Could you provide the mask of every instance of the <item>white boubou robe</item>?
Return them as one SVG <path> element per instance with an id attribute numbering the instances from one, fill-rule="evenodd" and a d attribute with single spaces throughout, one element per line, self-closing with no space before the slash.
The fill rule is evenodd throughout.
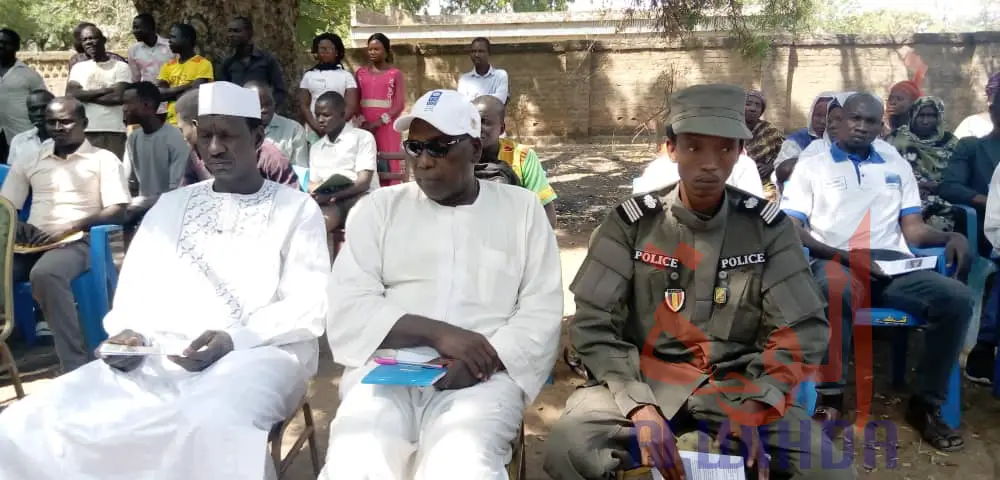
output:
<path id="1" fill-rule="evenodd" d="M 152 344 L 182 348 L 206 330 L 223 330 L 231 334 L 236 348 L 202 373 L 189 373 L 165 357 L 147 357 L 140 368 L 123 374 L 97 360 L 58 378 L 0 414 L 0 480 L 178 480 L 261 479 L 274 474 L 267 456 L 266 437 L 272 425 L 293 413 L 317 367 L 317 338 L 322 334 L 327 311 L 326 284 L 330 269 L 324 221 L 317 205 L 307 194 L 267 181 L 255 195 L 213 193 L 211 180 L 164 194 L 145 217 L 125 259 L 112 311 L 105 317 L 105 329 L 113 335 L 129 328 L 143 335 Z"/>
<path id="2" fill-rule="evenodd" d="M 549 375 L 556 359 L 563 303 L 559 253 L 555 235 L 537 198 L 527 189 L 480 180 L 480 194 L 472 206 L 445 207 L 427 198 L 415 182 L 379 189 L 356 204 L 347 221 L 345 248 L 337 255 L 330 284 L 330 310 L 327 333 L 334 359 L 347 367 L 340 385 L 341 403 L 331 427 L 327 461 L 320 479 L 483 479 L 506 478 L 505 465 L 510 459 L 510 443 L 518 433 L 526 404 L 533 401 Z M 358 383 L 372 367 L 372 356 L 398 319 L 407 313 L 447 322 L 485 335 L 507 368 L 483 383 L 461 390 L 439 391 L 431 387 L 379 387 Z"/>

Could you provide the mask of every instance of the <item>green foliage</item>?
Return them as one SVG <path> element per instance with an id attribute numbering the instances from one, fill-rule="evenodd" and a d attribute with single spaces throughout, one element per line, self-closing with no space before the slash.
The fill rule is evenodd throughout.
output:
<path id="1" fill-rule="evenodd" d="M 304 47 L 311 47 L 311 41 L 315 35 L 325 32 L 332 32 L 347 40 L 350 33 L 351 9 L 352 4 L 375 11 L 382 11 L 390 5 L 411 13 L 415 13 L 426 7 L 427 0 L 362 0 L 354 2 L 350 0 L 300 0 L 300 11 L 296 29 L 297 38 Z"/>
<path id="2" fill-rule="evenodd" d="M 347 0 L 301 0 L 299 17 L 296 27 L 296 34 L 299 41 L 306 47 L 311 47 L 312 38 L 316 35 L 323 32 L 333 32 L 345 39 L 349 33 L 349 27 L 351 16 L 351 2 Z"/>
<path id="3" fill-rule="evenodd" d="M 916 33 L 942 31 L 946 29 L 942 22 L 925 13 L 897 9 L 893 10 L 883 9 L 861 11 L 859 0 L 850 0 L 835 4 L 827 3 L 818 8 L 811 22 L 812 26 L 811 30 L 816 33 L 858 35 L 908 35 Z"/>
<path id="4" fill-rule="evenodd" d="M 119 49 L 131 40 L 130 29 L 131 21 L 135 14 L 134 8 L 129 0 L 49 0 L 45 1 L 25 0 L 4 0 L 4 6 L 0 11 L 0 25 L 9 25 L 19 33 L 26 44 L 25 48 L 36 48 L 40 50 L 62 50 L 72 48 L 72 29 L 83 19 L 99 25 L 109 39 L 109 48 Z"/>
<path id="5" fill-rule="evenodd" d="M 735 48 L 748 58 L 761 58 L 766 55 L 771 44 L 765 35 L 778 34 L 797 34 L 807 27 L 819 3 L 815 0 L 632 0 L 627 21 L 643 19 L 651 21 L 653 28 L 667 38 L 688 39 L 695 31 L 715 31 L 728 32 L 735 42 Z"/>
<path id="6" fill-rule="evenodd" d="M 24 38 L 29 38 L 37 32 L 39 27 L 36 21 L 27 12 L 31 0 L 6 0 L 3 8 L 0 8 L 0 26 L 12 29 L 16 31 Z"/>
<path id="7" fill-rule="evenodd" d="M 442 13 L 449 14 L 476 14 L 510 12 L 531 12 L 566 11 L 571 0 L 452 0 L 442 5 Z"/>

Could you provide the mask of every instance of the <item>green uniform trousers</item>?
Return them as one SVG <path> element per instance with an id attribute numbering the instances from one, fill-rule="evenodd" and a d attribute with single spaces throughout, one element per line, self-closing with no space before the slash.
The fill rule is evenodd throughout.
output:
<path id="1" fill-rule="evenodd" d="M 545 444 L 544 470 L 555 480 L 601 480 L 613 478 L 616 471 L 636 466 L 629 452 L 635 437 L 633 425 L 621 412 L 609 390 L 602 384 L 577 389 L 568 399 L 563 415 L 553 428 Z M 770 458 L 771 471 L 789 474 L 795 480 L 852 480 L 856 478 L 852 459 L 845 457 L 823 432 L 822 426 L 810 418 L 804 409 L 796 405 L 789 407 L 781 420 L 760 429 L 762 441 Z M 676 436 L 684 432 L 677 427 L 689 426 L 705 431 L 714 438 L 726 418 L 716 395 L 693 395 L 671 423 Z"/>

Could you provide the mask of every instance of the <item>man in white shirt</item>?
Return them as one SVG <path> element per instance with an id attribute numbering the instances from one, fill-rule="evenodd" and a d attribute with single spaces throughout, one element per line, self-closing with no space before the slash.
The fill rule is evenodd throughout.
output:
<path id="1" fill-rule="evenodd" d="M 53 94 L 47 90 L 35 90 L 30 93 L 26 99 L 26 104 L 29 120 L 33 127 L 14 136 L 10 141 L 9 153 L 6 163 L 12 165 L 22 159 L 29 159 L 34 158 L 44 141 L 49 139 L 48 132 L 45 126 L 45 112 L 48 105 L 54 98 Z"/>
<path id="2" fill-rule="evenodd" d="M 829 301 L 841 303 L 828 308 L 832 332 L 831 345 L 837 345 L 836 335 L 840 334 L 843 370 L 840 381 L 820 384 L 819 415 L 836 416 L 843 410 L 843 392 L 851 346 L 854 310 L 861 307 L 866 294 L 870 295 L 872 306 L 900 309 L 926 321 L 928 345 L 923 350 L 915 394 L 910 399 L 905 418 L 929 445 L 943 451 L 954 451 L 965 447 L 961 434 L 944 422 L 941 410 L 947 395 L 949 375 L 960 353 L 973 307 L 972 293 L 964 283 L 929 270 L 921 270 L 890 277 L 875 262 L 913 258 L 908 247 L 946 246 L 947 261 L 961 279 L 969 265 L 969 245 L 962 234 L 940 232 L 923 223 L 918 186 L 909 163 L 897 154 L 884 155 L 871 145 L 883 127 L 883 109 L 880 100 L 868 93 L 852 95 L 844 104 L 844 118 L 836 130 L 837 136 L 828 150 L 799 158 L 795 170 L 783 192 L 782 207 L 797 225 L 802 243 L 816 260 L 812 264 L 813 275 Z"/>
<path id="3" fill-rule="evenodd" d="M 472 40 L 470 56 L 474 69 L 461 75 L 458 81 L 457 89 L 467 100 L 472 101 L 483 95 L 492 95 L 505 104 L 509 101 L 509 93 L 508 75 L 505 70 L 493 67 L 490 62 L 490 41 L 484 37 L 479 37 Z"/>
<path id="4" fill-rule="evenodd" d="M 305 131 L 301 124 L 295 121 L 276 113 L 276 106 L 272 88 L 264 82 L 254 80 L 247 83 L 243 86 L 258 93 L 262 109 L 262 122 L 265 132 L 265 141 L 272 143 L 294 166 L 308 167 L 309 146 L 307 143 Z"/>
<path id="5" fill-rule="evenodd" d="M 327 308 L 325 287 L 330 268 L 321 214 L 307 194 L 262 179 L 256 165 L 256 144 L 261 138 L 256 94 L 226 81 L 201 86 L 198 123 L 199 149 L 215 179 L 165 193 L 146 216 L 126 256 L 112 309 L 104 320 L 105 329 L 115 334 L 106 344 L 151 347 L 160 354 L 127 357 L 110 354 L 52 382 L 48 388 L 8 407 L 0 416 L 0 478 L 48 480 L 66 478 L 122 478 L 148 480 L 277 478 L 266 452 L 267 435 L 272 425 L 294 412 L 317 368 L 318 344 Z"/>
<path id="6" fill-rule="evenodd" d="M 346 102 L 339 93 L 331 91 L 320 95 L 314 108 L 317 121 L 324 131 L 324 136 L 312 145 L 310 151 L 309 191 L 320 206 L 329 232 L 342 228 L 349 211 L 362 197 L 380 187 L 377 175 L 377 150 L 374 136 L 368 131 L 353 127 L 346 119 Z M 340 176 L 344 182 L 335 189 L 320 188 L 333 176 Z"/>
<path id="7" fill-rule="evenodd" d="M 18 244 L 45 245 L 58 241 L 68 241 L 64 245 L 38 253 L 16 254 L 13 260 L 13 278 L 14 282 L 31 281 L 32 293 L 51 329 L 57 354 L 63 371 L 70 372 L 92 359 L 86 347 L 71 286 L 72 280 L 87 270 L 90 258 L 89 241 L 82 233 L 97 225 L 121 223 L 125 207 L 130 198 L 121 162 L 111 153 L 93 146 L 84 138 L 87 119 L 83 105 L 74 98 L 58 98 L 49 103 L 45 115 L 51 142 L 45 142 L 32 158 L 20 158 L 11 168 L 0 190 L 0 195 L 10 201 L 17 210 L 23 208 L 28 195 L 33 194 L 27 225 L 19 225 Z"/>
<path id="8" fill-rule="evenodd" d="M 969 115 L 957 126 L 953 133 L 956 138 L 973 137 L 981 138 L 989 134 L 994 128 L 989 111 Z M 1000 87 L 1000 73 L 994 73 L 989 79 L 985 88 L 987 103 L 987 108 L 992 104 L 994 94 Z"/>
<path id="9" fill-rule="evenodd" d="M 399 479 L 506 479 L 505 465 L 511 458 L 510 444 L 520 432 L 524 408 L 534 400 L 550 373 L 556 357 L 563 301 L 559 256 L 555 235 L 536 196 L 524 188 L 475 179 L 474 166 L 481 156 L 480 117 L 476 108 L 457 91 L 435 90 L 425 94 L 393 125 L 398 132 L 409 131 L 403 146 L 416 181 L 380 189 L 360 201 L 348 222 L 345 246 L 336 259 L 329 288 L 331 311 L 328 317 L 328 336 L 334 360 L 347 367 L 340 383 L 341 402 L 331 426 L 326 465 L 320 476 L 322 480 L 374 478 Z M 432 387 L 379 386 L 359 382 L 374 366 L 373 357 L 378 349 L 398 349 L 440 360 L 448 370 Z"/>
<path id="10" fill-rule="evenodd" d="M 125 86 L 131 82 L 132 74 L 127 64 L 110 57 L 106 51 L 106 39 L 100 29 L 94 26 L 88 26 L 82 30 L 81 39 L 84 49 L 90 59 L 75 64 L 70 71 L 65 95 L 74 97 L 83 102 L 87 112 L 88 124 L 86 132 L 88 141 L 96 147 L 111 150 L 120 160 L 124 155 L 126 136 L 126 127 L 124 123 L 122 107 L 122 96 Z"/>
<path id="11" fill-rule="evenodd" d="M 642 176 L 633 180 L 633 196 L 662 189 L 671 184 L 680 180 L 677 165 L 668 155 L 662 155 L 649 163 L 643 172 Z M 762 184 L 757 170 L 756 163 L 749 157 L 741 153 L 726 183 L 759 197 L 765 197 Z"/>
<path id="12" fill-rule="evenodd" d="M 32 124 L 25 109 L 25 98 L 33 91 L 46 89 L 45 84 L 41 76 L 33 69 L 16 58 L 21 46 L 21 39 L 18 33 L 10 29 L 2 28 L 0 32 L 0 160 L 5 160 L 9 155 L 8 146 L 12 144 L 15 136 L 30 129 Z"/>

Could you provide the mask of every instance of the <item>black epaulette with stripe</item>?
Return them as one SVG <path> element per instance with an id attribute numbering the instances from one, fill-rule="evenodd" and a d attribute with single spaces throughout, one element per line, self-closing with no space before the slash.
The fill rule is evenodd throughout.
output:
<path id="1" fill-rule="evenodd" d="M 658 213 L 663 211 L 663 206 L 660 200 L 655 196 L 651 194 L 645 194 L 630 198 L 618 206 L 616 210 L 624 222 L 630 225 L 635 223 L 644 216 Z"/>
<path id="2" fill-rule="evenodd" d="M 759 215 L 762 220 L 766 225 L 770 226 L 778 224 L 785 217 L 785 213 L 781 211 L 780 206 L 777 202 L 773 202 L 742 191 L 738 191 L 741 195 L 735 198 L 737 208 Z"/>

